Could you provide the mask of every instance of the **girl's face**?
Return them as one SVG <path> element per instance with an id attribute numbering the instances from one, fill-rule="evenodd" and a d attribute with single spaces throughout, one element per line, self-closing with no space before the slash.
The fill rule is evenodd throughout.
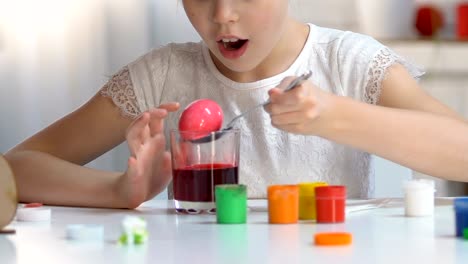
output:
<path id="1" fill-rule="evenodd" d="M 215 63 L 219 62 L 232 71 L 241 73 L 252 71 L 259 65 L 269 56 L 280 41 L 286 28 L 288 19 L 288 0 L 183 0 L 184 8 L 190 21 L 208 47 L 214 56 Z"/>

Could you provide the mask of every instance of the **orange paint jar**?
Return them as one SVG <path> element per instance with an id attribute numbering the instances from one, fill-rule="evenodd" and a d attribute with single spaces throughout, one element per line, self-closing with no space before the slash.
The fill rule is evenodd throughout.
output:
<path id="1" fill-rule="evenodd" d="M 298 222 L 299 214 L 299 187 L 296 185 L 273 185 L 268 187 L 268 208 L 269 224 L 290 224 Z"/>
<path id="2" fill-rule="evenodd" d="M 346 191 L 346 186 L 322 186 L 315 188 L 316 199 L 317 219 L 317 223 L 337 223 L 345 221 L 345 213 Z"/>
<path id="3" fill-rule="evenodd" d="M 298 184 L 299 188 L 299 220 L 316 220 L 316 205 L 315 192 L 315 188 L 321 186 L 325 186 L 329 185 L 325 182 L 313 182 L 309 183 L 302 183 Z"/>

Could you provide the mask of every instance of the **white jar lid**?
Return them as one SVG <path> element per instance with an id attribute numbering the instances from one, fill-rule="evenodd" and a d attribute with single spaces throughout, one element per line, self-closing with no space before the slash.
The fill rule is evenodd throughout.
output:
<path id="1" fill-rule="evenodd" d="M 41 206 L 41 207 L 28 208 L 20 207 L 17 209 L 16 218 L 17 221 L 32 222 L 51 221 L 51 209 L 49 208 L 45 208 Z"/>

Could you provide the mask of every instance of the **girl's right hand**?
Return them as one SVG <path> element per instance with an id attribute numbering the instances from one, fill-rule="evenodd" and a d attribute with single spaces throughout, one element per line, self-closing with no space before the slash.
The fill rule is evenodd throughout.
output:
<path id="1" fill-rule="evenodd" d="M 179 108 L 179 103 L 167 103 L 143 113 L 140 117 L 131 124 L 127 130 L 126 137 L 130 152 L 130 156 L 128 160 L 128 168 L 125 174 L 120 177 L 118 184 L 118 194 L 128 208 L 136 208 L 142 203 L 152 198 L 163 190 L 167 186 L 171 179 L 172 174 L 171 169 L 171 157 L 169 152 L 165 150 L 164 120 L 169 112 L 177 111 Z"/>

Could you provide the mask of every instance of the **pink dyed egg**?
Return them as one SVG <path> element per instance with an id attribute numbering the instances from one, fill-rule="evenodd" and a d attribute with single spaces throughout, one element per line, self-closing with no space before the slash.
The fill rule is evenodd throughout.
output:
<path id="1" fill-rule="evenodd" d="M 223 121 L 223 112 L 220 106 L 215 102 L 211 100 L 207 99 L 200 99 L 193 102 L 186 107 L 182 113 L 179 120 L 179 131 L 190 131 L 196 133 L 190 134 L 186 134 L 188 138 L 184 138 L 190 140 L 200 138 L 205 136 L 211 132 L 216 131 L 221 129 Z"/>

